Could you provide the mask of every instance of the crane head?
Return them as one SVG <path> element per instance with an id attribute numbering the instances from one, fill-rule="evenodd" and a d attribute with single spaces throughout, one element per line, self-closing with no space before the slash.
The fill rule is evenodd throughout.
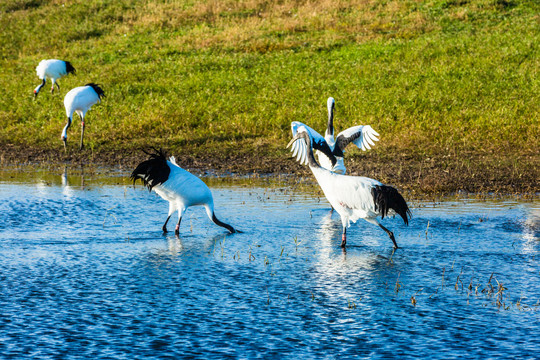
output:
<path id="1" fill-rule="evenodd" d="M 64 148 L 67 152 L 67 130 L 70 126 L 72 121 L 70 116 L 69 118 L 68 116 L 68 121 L 66 125 L 63 129 L 61 136 L 61 138 L 64 144 Z"/>
<path id="2" fill-rule="evenodd" d="M 335 106 L 335 99 L 333 97 L 329 97 L 327 100 L 327 108 L 329 113 L 332 112 Z"/>

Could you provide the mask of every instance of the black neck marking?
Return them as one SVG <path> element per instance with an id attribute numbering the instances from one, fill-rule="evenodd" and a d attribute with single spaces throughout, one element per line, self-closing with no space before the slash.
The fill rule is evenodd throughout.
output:
<path id="1" fill-rule="evenodd" d="M 42 81 L 42 82 L 38 87 L 36 91 L 36 93 L 38 93 L 42 87 L 46 84 L 46 80 L 45 77 Z"/>
<path id="2" fill-rule="evenodd" d="M 231 233 L 236 233 L 237 231 L 231 226 L 227 224 L 222 222 L 216 217 L 214 211 L 212 214 L 212 221 L 217 225 L 225 228 Z"/>
<path id="3" fill-rule="evenodd" d="M 320 151 L 324 154 L 331 160 L 332 166 L 333 166 L 337 163 L 336 157 L 332 152 L 332 151 L 325 139 L 322 139 L 318 142 L 314 140 L 313 141 L 313 145 L 312 145 L 314 149 Z"/>
<path id="4" fill-rule="evenodd" d="M 328 135 L 333 135 L 334 133 L 333 121 L 334 115 L 334 108 L 335 104 L 333 103 L 332 103 L 328 116 L 328 120 L 327 131 L 326 131 Z"/>

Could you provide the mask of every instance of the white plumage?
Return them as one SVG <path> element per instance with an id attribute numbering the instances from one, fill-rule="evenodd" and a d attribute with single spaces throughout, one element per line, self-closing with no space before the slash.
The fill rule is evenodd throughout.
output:
<path id="1" fill-rule="evenodd" d="M 379 134 L 369 125 L 360 125 L 349 128 L 339 133 L 334 140 L 334 129 L 333 122 L 335 103 L 334 99 L 330 97 L 327 102 L 328 116 L 328 123 L 324 138 L 310 127 L 300 122 L 296 121 L 291 123 L 291 130 L 294 137 L 297 133 L 299 128 L 302 127 L 308 131 L 312 139 L 313 147 L 315 149 L 320 165 L 324 168 L 340 174 L 346 174 L 346 169 L 344 162 L 344 153 L 346 146 L 352 143 L 364 151 L 370 150 L 378 139 Z M 293 143 L 293 151 L 297 145 Z"/>
<path id="2" fill-rule="evenodd" d="M 376 218 L 379 217 L 383 218 L 388 215 L 399 214 L 407 225 L 410 211 L 403 197 L 393 188 L 371 178 L 338 174 L 322 167 L 315 161 L 311 133 L 306 127 L 300 126 L 288 146 L 292 145 L 292 153 L 300 163 L 309 165 L 311 170 L 330 204 L 340 215 L 343 227 L 342 240 L 342 247 L 346 246 L 346 230 L 352 222 L 362 219 L 379 226 L 388 234 L 396 249 L 398 247 L 392 232 L 385 228 Z"/>
<path id="3" fill-rule="evenodd" d="M 75 70 L 71 63 L 66 61 L 54 59 L 47 60 L 42 60 L 36 68 L 36 72 L 38 76 L 43 82 L 37 86 L 34 91 L 34 99 L 38 96 L 40 90 L 45 84 L 47 79 L 51 79 L 52 83 L 51 89 L 51 93 L 53 93 L 55 83 L 60 91 L 60 87 L 56 80 L 60 79 L 60 78 L 71 73 L 75 73 Z"/>
<path id="4" fill-rule="evenodd" d="M 66 125 L 63 129 L 61 137 L 64 143 L 64 147 L 67 148 L 67 130 L 71 125 L 74 113 L 78 114 L 81 120 L 81 134 L 80 149 L 83 149 L 83 141 L 85 125 L 84 118 L 86 113 L 94 104 L 99 103 L 104 96 L 104 92 L 98 84 L 90 83 L 83 86 L 74 88 L 67 93 L 64 99 L 64 104 L 68 121 Z"/>
<path id="5" fill-rule="evenodd" d="M 136 169 L 132 172 L 131 177 L 135 183 L 136 179 L 141 179 L 148 188 L 155 191 L 158 195 L 169 202 L 169 209 L 168 216 L 162 228 L 164 232 L 168 232 L 166 226 L 171 216 L 174 212 L 178 211 L 178 222 L 175 229 L 176 235 L 179 235 L 179 228 L 182 217 L 189 207 L 200 205 L 205 207 L 208 217 L 216 224 L 225 228 L 232 233 L 238 232 L 233 227 L 218 220 L 215 215 L 213 197 L 211 192 L 207 185 L 199 178 L 178 166 L 175 161 L 174 157 L 170 157 L 168 161 L 165 154 L 162 150 L 155 150 L 155 153 L 147 153 L 151 158 L 139 164 Z"/>

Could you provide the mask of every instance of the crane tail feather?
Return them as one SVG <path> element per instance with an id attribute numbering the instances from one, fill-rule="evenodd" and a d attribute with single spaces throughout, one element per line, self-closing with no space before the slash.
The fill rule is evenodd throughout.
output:
<path id="1" fill-rule="evenodd" d="M 74 75 L 76 72 L 76 71 L 72 64 L 68 61 L 65 61 L 66 71 L 67 74 L 73 73 Z"/>
<path id="2" fill-rule="evenodd" d="M 143 150 L 146 154 L 150 156 L 150 159 L 142 162 L 135 168 L 130 177 L 134 184 L 139 178 L 147 188 L 151 191 L 154 186 L 159 185 L 168 180 L 170 172 L 169 164 L 167 164 L 167 156 L 164 151 L 153 148 L 153 152 L 148 152 Z"/>
<path id="3" fill-rule="evenodd" d="M 382 218 L 384 219 L 390 209 L 394 211 L 396 214 L 400 215 L 406 225 L 408 225 L 409 220 L 412 216 L 411 212 L 405 200 L 401 194 L 394 188 L 390 186 L 384 185 L 377 185 L 371 189 L 372 194 L 375 206 L 376 211 L 380 212 Z"/>

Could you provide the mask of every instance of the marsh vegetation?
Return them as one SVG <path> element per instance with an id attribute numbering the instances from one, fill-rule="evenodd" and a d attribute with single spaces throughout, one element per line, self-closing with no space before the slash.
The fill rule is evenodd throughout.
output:
<path id="1" fill-rule="evenodd" d="M 185 161 L 185 166 L 240 172 L 300 172 L 305 171 L 287 159 L 285 145 L 290 137 L 289 122 L 298 120 L 323 130 L 325 122 L 325 101 L 328 96 L 336 97 L 336 125 L 339 130 L 358 123 L 372 125 L 381 135 L 381 142 L 368 154 L 350 150 L 351 171 L 405 187 L 427 192 L 466 190 L 471 191 L 538 192 L 540 112 L 538 2 L 493 0 L 467 1 L 269 1 L 255 0 L 231 1 L 63 1 L 9 0 L 0 3 L 0 77 L 5 93 L 0 99 L 0 141 L 3 162 L 64 161 L 116 164 L 137 161 L 132 151 L 145 146 L 163 146 Z M 59 136 L 65 120 L 62 99 L 68 89 L 93 81 L 103 85 L 107 98 L 87 118 L 87 151 L 62 154 Z M 35 65 L 45 57 L 71 60 L 78 74 L 61 80 L 62 91 L 53 95 L 45 93 L 34 103 L 31 90 L 36 86 Z M 73 127 L 73 136 L 78 137 L 79 126 Z"/>

